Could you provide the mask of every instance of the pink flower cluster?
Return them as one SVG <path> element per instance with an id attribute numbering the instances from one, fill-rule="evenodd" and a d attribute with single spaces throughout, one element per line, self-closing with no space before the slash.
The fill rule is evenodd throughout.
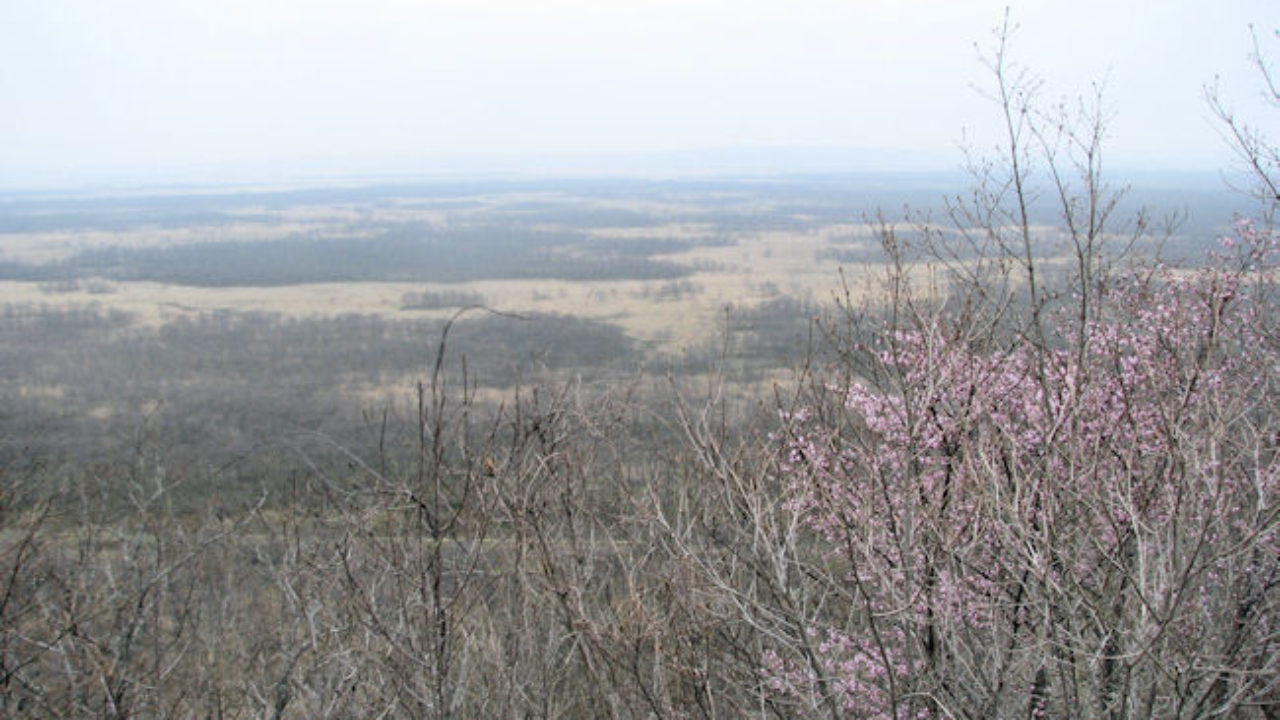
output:
<path id="1" fill-rule="evenodd" d="M 1177 271 L 1162 267 L 1082 291 L 1088 298 L 1045 310 L 1039 332 L 1029 324 L 1001 335 L 943 311 L 882 329 L 867 358 L 870 371 L 848 385 L 829 387 L 814 407 L 784 417 L 782 466 L 792 492 L 791 502 L 843 566 L 853 594 L 865 600 L 860 635 L 831 630 L 817 651 L 844 709 L 857 717 L 886 718 L 939 714 L 973 694 L 956 685 L 1034 687 L 1033 679 L 1075 657 L 1109 671 L 1112 656 L 1198 672 L 1196 664 L 1247 662 L 1234 648 L 1194 646 L 1204 627 L 1227 627 L 1243 613 L 1270 613 L 1280 576 L 1280 533 L 1276 530 L 1280 474 L 1276 410 L 1280 348 L 1274 324 L 1276 237 L 1243 221 L 1209 267 Z M 819 681 L 770 655 L 764 666 L 774 690 L 795 694 Z M 1067 690 L 1041 686 L 1020 702 L 1034 717 L 1067 711 Z M 1099 681 L 1098 695 L 1104 698 L 1114 680 Z M 816 405 L 835 398 L 834 408 L 819 412 Z"/>

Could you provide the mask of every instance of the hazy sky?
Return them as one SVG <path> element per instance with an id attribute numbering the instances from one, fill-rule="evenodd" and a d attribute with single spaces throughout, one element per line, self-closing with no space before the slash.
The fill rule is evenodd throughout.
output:
<path id="1" fill-rule="evenodd" d="M 973 88 L 990 86 L 974 45 L 986 48 L 1008 2 L 978 0 L 0 0 L 0 183 L 88 179 L 124 172 L 175 175 L 225 172 L 255 174 L 430 169 L 469 156 L 566 155 L 579 158 L 706 148 L 886 148 L 940 152 L 943 164 L 958 162 L 957 144 L 965 133 L 985 147 L 997 125 L 994 110 Z M 1089 81 L 1104 78 L 1113 114 L 1111 152 L 1117 163 L 1216 166 L 1228 157 L 1203 101 L 1203 87 L 1221 74 L 1225 96 L 1261 123 L 1280 126 L 1257 101 L 1258 83 L 1248 64 L 1248 24 L 1257 23 L 1265 49 L 1280 63 L 1280 42 L 1270 33 L 1280 22 L 1276 0 L 1012 0 L 1014 58 L 1044 78 L 1046 99 L 1089 93 Z"/>

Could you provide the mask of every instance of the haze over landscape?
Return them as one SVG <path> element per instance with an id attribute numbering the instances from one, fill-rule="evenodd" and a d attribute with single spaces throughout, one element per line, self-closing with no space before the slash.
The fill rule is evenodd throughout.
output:
<path id="1" fill-rule="evenodd" d="M 491 720 L 1277 720 L 1280 716 L 1280 288 L 1280 39 L 1272 1 L 978 0 L 0 0 L 0 718 L 156 720 Z"/>
<path id="2" fill-rule="evenodd" d="M 983 151 L 997 138 L 989 104 L 972 87 L 986 82 L 975 45 L 984 49 L 1007 4 L 999 0 L 795 0 L 517 1 L 293 0 L 129 0 L 104 4 L 86 0 L 46 0 L 0 4 L 0 185 L 15 186 L 180 180 L 272 180 L 394 173 L 716 174 L 955 167 L 963 138 Z M 1101 79 L 1113 112 L 1108 155 L 1119 166 L 1218 170 L 1231 155 L 1208 120 L 1201 91 L 1221 73 L 1223 95 L 1245 114 L 1260 106 L 1247 72 L 1248 26 L 1275 13 L 1266 0 L 1234 0 L 1223 3 L 1091 0 L 1069 3 L 1033 0 L 1013 4 L 1015 60 L 1047 79 L 1044 96 L 1076 98 Z"/>

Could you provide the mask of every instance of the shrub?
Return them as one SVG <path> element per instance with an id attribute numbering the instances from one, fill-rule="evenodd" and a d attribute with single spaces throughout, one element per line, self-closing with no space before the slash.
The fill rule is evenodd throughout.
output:
<path id="1" fill-rule="evenodd" d="M 968 253 L 928 244 L 942 233 L 922 226 L 923 246 L 906 249 L 889 228 L 883 232 L 888 304 L 876 309 L 845 308 L 851 322 L 873 328 L 866 342 L 843 337 L 843 378 L 818 384 L 801 408 L 784 414 L 781 471 L 795 511 L 838 570 L 831 596 L 805 619 L 805 640 L 777 643 L 762 655 L 767 685 L 780 695 L 836 716 L 876 718 L 1126 718 L 1275 717 L 1280 650 L 1280 461 L 1277 457 L 1280 347 L 1274 324 L 1277 236 L 1245 219 L 1205 267 L 1183 271 L 1152 262 L 1130 263 L 1108 245 L 1115 198 L 1100 181 L 1101 113 L 1045 115 L 1034 110 L 1029 86 L 1004 58 L 1004 31 L 992 67 L 1009 134 L 1009 153 L 1001 163 L 978 166 L 976 192 L 951 206 Z M 1060 202 L 1069 270 L 1050 281 L 1028 210 L 1037 176 Z M 922 288 L 907 258 L 922 247 L 942 281 Z M 1045 162 L 1040 175 L 1029 168 L 1035 157 Z"/>

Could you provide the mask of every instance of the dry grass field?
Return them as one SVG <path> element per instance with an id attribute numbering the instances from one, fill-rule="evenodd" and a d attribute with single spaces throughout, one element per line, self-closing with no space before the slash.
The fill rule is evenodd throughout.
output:
<path id="1" fill-rule="evenodd" d="M 140 325 L 155 327 L 181 317 L 221 311 L 273 313 L 292 317 L 321 317 L 357 314 L 387 317 L 447 317 L 454 308 L 406 309 L 402 298 L 413 292 L 461 292 L 478 294 L 488 307 L 510 313 L 571 315 L 615 324 L 647 347 L 673 352 L 703 342 L 724 320 L 725 307 L 745 308 L 783 296 L 822 302 L 840 288 L 842 268 L 849 279 L 863 275 L 866 263 L 843 263 L 823 251 L 835 246 L 875 251 L 877 230 L 870 225 L 807 218 L 795 229 L 724 229 L 714 222 L 686 220 L 715 209 L 688 198 L 676 201 L 572 198 L 559 193 L 515 192 L 451 198 L 447 209 L 425 198 L 392 198 L 372 205 L 359 203 L 305 204 L 274 207 L 252 204 L 226 209 L 226 223 L 161 227 L 142 215 L 139 226 L 114 229 L 89 228 L 0 233 L 0 259 L 39 266 L 62 261 L 87 250 L 164 248 L 221 243 L 267 244 L 284 238 L 362 238 L 374 245 L 380 227 L 413 222 L 441 230 L 481 226 L 495 215 L 519 217 L 528 204 L 539 208 L 526 229 L 546 233 L 571 231 L 555 217 L 564 214 L 584 232 L 571 238 L 580 244 L 551 247 L 550 251 L 571 256 L 589 254 L 594 241 L 625 247 L 628 242 L 656 239 L 678 245 L 671 251 L 652 253 L 651 258 L 679 269 L 680 277 L 587 279 L 482 277 L 456 282 L 357 281 L 205 286 L 116 277 L 76 283 L 12 279 L 0 280 L 0 296 L 11 305 L 93 306 L 130 313 Z M 573 216 L 623 211 L 644 225 L 585 225 Z M 754 212 L 775 212 L 777 208 L 748 197 Z"/>

